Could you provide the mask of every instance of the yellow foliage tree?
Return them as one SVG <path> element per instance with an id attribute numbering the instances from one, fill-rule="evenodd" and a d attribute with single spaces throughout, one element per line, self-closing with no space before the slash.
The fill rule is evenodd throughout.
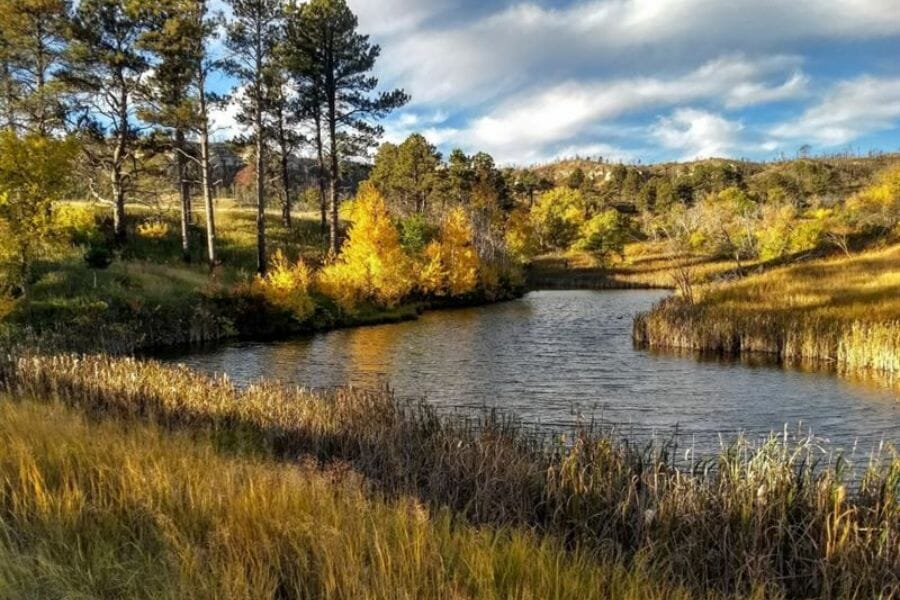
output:
<path id="1" fill-rule="evenodd" d="M 28 311 L 33 263 L 58 243 L 58 232 L 54 227 L 53 209 L 55 204 L 64 194 L 67 188 L 70 166 L 77 149 L 70 141 L 61 141 L 37 135 L 21 137 L 10 131 L 0 132 L 0 264 L 21 290 Z"/>
<path id="2" fill-rule="evenodd" d="M 465 209 L 458 207 L 450 211 L 441 227 L 440 240 L 431 242 L 425 249 L 425 264 L 420 274 L 420 286 L 425 293 L 441 296 L 445 295 L 460 296 L 472 292 L 479 282 L 479 258 L 474 245 L 474 229 Z"/>
<path id="3" fill-rule="evenodd" d="M 397 228 L 388 211 L 383 197 L 372 184 L 364 183 L 353 204 L 351 217 L 352 224 L 348 234 L 348 238 L 336 260 L 323 269 L 319 278 L 319 286 L 322 292 L 336 300 L 344 309 L 353 310 L 360 302 L 372 302 L 389 307 L 395 306 L 409 294 L 415 283 L 411 259 L 407 256 L 401 245 Z"/>
<path id="4" fill-rule="evenodd" d="M 900 226 L 900 166 L 894 166 L 880 173 L 876 182 L 849 199 L 846 207 L 852 218 L 863 228 L 869 228 L 882 229 L 889 232 Z"/>
<path id="5" fill-rule="evenodd" d="M 298 320 L 304 320 L 313 314 L 316 306 L 309 292 L 313 281 L 313 272 L 301 258 L 292 263 L 279 249 L 274 256 L 269 269 L 265 277 L 257 276 L 251 285 L 251 289 L 262 296 L 273 305 L 291 312 Z"/>
<path id="6" fill-rule="evenodd" d="M 506 227 L 505 240 L 507 248 L 512 256 L 523 262 L 533 257 L 539 251 L 534 224 L 529 213 L 524 208 L 516 208 L 509 216 Z"/>

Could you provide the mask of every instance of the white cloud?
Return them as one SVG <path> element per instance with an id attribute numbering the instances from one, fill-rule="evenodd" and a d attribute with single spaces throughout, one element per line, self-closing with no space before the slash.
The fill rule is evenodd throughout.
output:
<path id="1" fill-rule="evenodd" d="M 852 141 L 864 135 L 900 125 L 900 78 L 885 79 L 863 76 L 852 80 L 840 82 L 817 104 L 809 108 L 797 119 L 771 128 L 770 134 L 780 140 L 816 144 L 828 147 L 838 146 Z"/>
<path id="2" fill-rule="evenodd" d="M 797 96 L 805 93 L 806 77 L 798 71 L 799 60 L 793 57 L 778 56 L 751 60 L 736 55 L 712 61 L 680 77 L 668 78 L 642 78 L 586 82 L 570 81 L 533 94 L 527 92 L 501 104 L 484 116 L 475 118 L 459 135 L 461 140 L 492 153 L 501 161 L 516 161 L 546 152 L 547 148 L 567 144 L 586 133 L 595 132 L 611 120 L 626 114 L 698 101 L 703 101 L 733 107 Z"/>
<path id="3" fill-rule="evenodd" d="M 792 2 L 781 0 L 595 0 L 575 3 L 565 8 L 549 8 L 523 1 L 470 23 L 443 28 L 427 27 L 401 35 L 386 45 L 382 71 L 388 81 L 405 85 L 413 94 L 414 102 L 448 101 L 472 105 L 498 97 L 540 74 L 555 80 L 565 79 L 585 70 L 610 70 L 623 63 L 646 71 L 702 61 L 706 57 L 724 52 L 771 53 L 773 47 L 813 40 L 867 39 L 900 34 L 900 11 L 895 0 L 857 0 L 850 5 L 843 0 L 803 0 Z M 751 88 L 745 91 L 749 98 L 756 96 Z"/>
<path id="4" fill-rule="evenodd" d="M 679 152 L 683 160 L 714 157 L 730 156 L 738 146 L 740 134 L 743 127 L 740 123 L 728 120 L 720 115 L 705 111 L 689 108 L 675 110 L 670 116 L 660 118 L 651 131 L 661 144 L 668 148 Z"/>

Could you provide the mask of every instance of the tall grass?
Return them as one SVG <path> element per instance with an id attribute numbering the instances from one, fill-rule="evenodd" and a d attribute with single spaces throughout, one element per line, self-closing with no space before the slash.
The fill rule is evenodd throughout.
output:
<path id="1" fill-rule="evenodd" d="M 729 283 L 705 287 L 699 291 L 700 299 L 693 305 L 679 298 L 668 299 L 635 321 L 635 340 L 650 346 L 688 348 L 729 353 L 764 352 L 775 354 L 786 360 L 811 360 L 831 363 L 844 370 L 875 370 L 900 375 L 900 245 L 853 257 L 817 261 L 774 270 Z"/>
<path id="2" fill-rule="evenodd" d="M 365 493 L 365 482 L 347 468 L 316 469 L 313 464 L 281 465 L 265 459 L 222 456 L 204 435 L 166 434 L 153 425 L 86 422 L 69 408 L 0 401 L 0 598 L 518 598 L 689 598 L 685 590 L 669 589 L 617 564 L 600 564 L 582 550 L 567 550 L 524 529 L 476 528 L 455 522 L 448 510 L 431 511 L 412 498 L 381 499 Z"/>
<path id="3" fill-rule="evenodd" d="M 445 510 L 474 524 L 528 529 L 613 562 L 626 561 L 672 585 L 686 586 L 698 594 L 717 592 L 730 595 L 763 591 L 766 596 L 887 598 L 900 594 L 900 456 L 886 447 L 862 471 L 851 474 L 842 460 L 829 460 L 812 444 L 797 444 L 775 437 L 758 447 L 739 440 L 708 459 L 685 466 L 675 462 L 667 446 L 638 447 L 586 428 L 561 437 L 541 438 L 508 419 L 491 414 L 477 421 L 439 416 L 425 406 L 397 403 L 390 394 L 343 390 L 322 396 L 272 385 L 257 385 L 241 391 L 222 379 L 209 379 L 184 368 L 171 368 L 156 363 L 104 357 L 45 357 L 9 355 L 0 364 L 0 385 L 12 397 L 54 399 L 97 415 L 144 419 L 169 428 L 207 432 L 218 448 L 286 459 L 309 456 L 324 464 L 344 461 L 387 497 L 414 497 L 438 513 Z"/>

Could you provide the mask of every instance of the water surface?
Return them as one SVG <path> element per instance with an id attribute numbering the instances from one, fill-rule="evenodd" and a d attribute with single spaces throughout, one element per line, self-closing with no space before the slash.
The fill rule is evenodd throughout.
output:
<path id="1" fill-rule="evenodd" d="M 730 437 L 741 431 L 755 436 L 783 430 L 815 434 L 836 449 L 866 453 L 883 441 L 900 443 L 900 398 L 895 388 L 853 382 L 827 373 L 784 369 L 762 361 L 707 360 L 694 356 L 636 350 L 631 341 L 632 316 L 652 306 L 666 292 L 629 291 L 546 291 L 530 293 L 521 300 L 477 308 L 431 312 L 413 322 L 335 331 L 289 342 L 233 344 L 176 360 L 208 372 L 226 373 L 240 384 L 267 377 L 311 388 L 390 386 L 401 398 L 422 398 L 441 407 L 467 410 L 494 407 L 513 412 L 526 421 L 551 426 L 567 426 L 580 419 L 600 418 L 633 435 L 668 435 L 676 428 L 701 449 L 718 445 L 718 433 Z"/>

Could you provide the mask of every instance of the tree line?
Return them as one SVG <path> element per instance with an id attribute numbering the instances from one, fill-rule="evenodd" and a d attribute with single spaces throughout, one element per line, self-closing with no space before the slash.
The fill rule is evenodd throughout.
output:
<path id="1" fill-rule="evenodd" d="M 138 192 L 138 179 L 150 166 L 150 157 L 164 153 L 172 157 L 180 203 L 182 251 L 189 258 L 192 186 L 199 187 L 206 220 L 206 256 L 211 265 L 218 263 L 210 145 L 213 109 L 228 101 L 238 104 L 238 122 L 247 128 L 254 150 L 257 221 L 257 271 L 267 272 L 266 221 L 269 164 L 277 163 L 282 217 L 290 225 L 293 183 L 289 175 L 289 159 L 304 143 L 312 148 L 318 165 L 318 197 L 322 229 L 328 231 L 330 251 L 339 252 L 339 198 L 344 160 L 368 153 L 383 132 L 377 121 L 410 99 L 403 90 L 382 91 L 372 72 L 381 49 L 358 29 L 358 21 L 344 0 L 227 0 L 228 15 L 213 11 L 208 0 L 78 0 L 7 0 L 0 5 L 0 120 L 10 136 L 5 143 L 35 148 L 77 143 L 79 151 L 64 161 L 52 161 L 59 169 L 58 180 L 66 179 L 63 162 L 70 168 L 80 164 L 90 172 L 103 175 L 81 183 L 93 197 L 112 204 L 112 226 L 117 243 L 126 242 L 126 205 Z M 237 84 L 229 94 L 215 94 L 209 82 L 224 74 Z M 10 183 L 20 202 L 36 202 Z"/>

